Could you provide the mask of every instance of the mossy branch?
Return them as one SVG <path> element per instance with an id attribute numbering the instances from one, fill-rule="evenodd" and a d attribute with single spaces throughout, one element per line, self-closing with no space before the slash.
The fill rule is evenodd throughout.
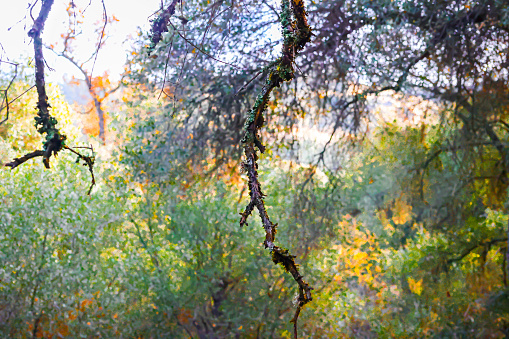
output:
<path id="1" fill-rule="evenodd" d="M 56 155 L 64 148 L 72 152 L 78 156 L 78 161 L 82 159 L 91 172 L 92 182 L 88 195 L 95 184 L 95 179 L 93 170 L 94 160 L 94 156 L 85 156 L 65 145 L 66 137 L 56 126 L 58 122 L 55 118 L 51 116 L 49 110 L 51 107 L 49 103 L 45 85 L 45 79 L 44 72 L 45 62 L 43 54 L 43 44 L 41 36 L 44 26 L 52 7 L 54 0 L 42 0 L 41 8 L 38 16 L 28 34 L 33 40 L 34 48 L 35 70 L 35 86 L 38 94 L 37 115 L 35 118 L 35 126 L 38 132 L 45 137 L 42 150 L 37 150 L 15 159 L 4 165 L 13 169 L 19 166 L 29 160 L 36 157 L 42 157 L 45 168 L 50 168 L 49 160 L 52 155 Z"/>
<path id="2" fill-rule="evenodd" d="M 299 286 L 298 305 L 292 321 L 294 325 L 294 337 L 297 338 L 297 321 L 302 307 L 307 303 L 312 300 L 311 287 L 303 280 L 303 276 L 299 273 L 298 266 L 295 262 L 295 256 L 291 255 L 287 249 L 281 248 L 274 244 L 277 225 L 272 223 L 264 206 L 264 197 L 258 177 L 257 150 L 263 153 L 265 148 L 260 141 L 258 135 L 259 130 L 264 124 L 264 113 L 266 109 L 271 92 L 285 81 L 290 81 L 295 77 L 294 70 L 295 57 L 311 39 L 311 29 L 308 24 L 303 0 L 282 0 L 280 19 L 284 41 L 281 56 L 269 66 L 269 72 L 266 81 L 259 94 L 252 109 L 248 113 L 244 126 L 244 135 L 243 140 L 245 159 L 242 164 L 243 171 L 247 172 L 250 195 L 250 201 L 243 213 L 241 213 L 240 226 L 247 225 L 247 219 L 256 206 L 266 234 L 264 244 L 271 252 L 273 262 L 282 266 L 285 270 L 291 274 Z"/>
<path id="3" fill-rule="evenodd" d="M 32 28 L 28 33 L 29 37 L 33 38 L 35 63 L 35 79 L 38 96 L 37 108 L 38 112 L 35 118 L 35 126 L 40 134 L 45 136 L 45 140 L 43 144 L 43 162 L 46 168 L 49 168 L 49 160 L 52 155 L 56 155 L 62 148 L 65 144 L 66 136 L 60 132 L 56 126 L 58 121 L 50 115 L 49 110 L 50 106 L 46 92 L 45 84 L 44 69 L 45 63 L 43 53 L 43 44 L 41 36 L 46 21 L 54 1 L 55 0 L 43 0 L 39 14 Z"/>

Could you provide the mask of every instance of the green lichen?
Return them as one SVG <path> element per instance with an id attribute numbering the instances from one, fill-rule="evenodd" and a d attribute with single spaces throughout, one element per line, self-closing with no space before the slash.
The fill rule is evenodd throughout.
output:
<path id="1" fill-rule="evenodd" d="M 261 186 L 258 180 L 257 149 L 263 153 L 265 149 L 257 137 L 258 130 L 263 124 L 263 114 L 266 109 L 270 94 L 274 88 L 278 87 L 285 81 L 291 80 L 295 77 L 293 65 L 296 55 L 310 39 L 311 31 L 307 22 L 303 1 L 292 0 L 290 5 L 290 0 L 282 0 L 280 19 L 284 42 L 281 56 L 262 71 L 269 71 L 265 84 L 257 97 L 254 105 L 248 113 L 244 126 L 245 135 L 242 139 L 246 159 L 243 163 L 242 168 L 248 174 L 249 182 L 249 190 L 251 201 L 241 215 L 240 226 L 246 225 L 248 217 L 256 206 L 258 210 L 264 226 L 266 234 L 265 246 L 270 248 L 273 262 L 280 265 L 293 276 L 299 287 L 298 305 L 293 319 L 295 336 L 297 332 L 297 321 L 301 308 L 307 303 L 312 300 L 311 287 L 304 281 L 294 260 L 295 256 L 291 255 L 288 249 L 278 247 L 274 245 L 277 224 L 273 224 L 270 220 L 264 205 Z"/>
<path id="2" fill-rule="evenodd" d="M 34 126 L 41 135 L 46 135 L 45 140 L 43 144 L 43 149 L 45 152 L 48 148 L 51 143 L 54 152 L 58 152 L 65 144 L 66 136 L 61 134 L 59 130 L 56 126 L 59 122 L 55 118 L 49 115 L 49 113 L 45 112 L 37 106 L 38 110 L 37 116 L 34 118 L 35 122 Z"/>

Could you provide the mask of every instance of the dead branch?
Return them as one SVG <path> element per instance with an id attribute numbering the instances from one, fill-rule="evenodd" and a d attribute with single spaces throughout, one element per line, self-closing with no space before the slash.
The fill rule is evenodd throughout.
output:
<path id="1" fill-rule="evenodd" d="M 250 196 L 250 201 L 243 213 L 241 213 L 240 226 L 247 225 L 247 219 L 256 206 L 266 234 L 264 244 L 271 252 L 274 264 L 281 264 L 286 271 L 292 274 L 299 287 L 298 304 L 294 317 L 291 321 L 294 325 L 294 338 L 298 337 L 297 322 L 302 307 L 312 299 L 311 288 L 303 279 L 294 260 L 295 256 L 291 255 L 287 249 L 281 248 L 274 244 L 277 225 L 272 223 L 264 206 L 264 197 L 258 177 L 257 148 L 262 154 L 266 149 L 259 140 L 258 133 L 264 122 L 263 114 L 266 109 L 270 95 L 274 88 L 279 87 L 283 82 L 292 80 L 295 76 L 294 71 L 295 57 L 311 39 L 311 29 L 308 24 L 303 1 L 295 0 L 282 0 L 280 20 L 282 26 L 284 42 L 282 50 L 282 56 L 275 61 L 269 68 L 269 73 L 264 86 L 259 94 L 253 107 L 249 113 L 244 126 L 244 135 L 243 139 L 245 159 L 242 164 L 242 169 L 247 173 Z"/>

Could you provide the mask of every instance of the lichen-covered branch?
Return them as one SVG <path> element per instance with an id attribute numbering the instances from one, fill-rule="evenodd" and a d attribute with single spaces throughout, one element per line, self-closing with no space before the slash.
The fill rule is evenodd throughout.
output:
<path id="1" fill-rule="evenodd" d="M 60 133 L 56 126 L 57 120 L 49 114 L 50 103 L 49 104 L 45 86 L 44 67 L 45 63 L 43 53 L 43 45 L 41 36 L 44 26 L 46 20 L 53 4 L 54 0 L 43 0 L 40 12 L 32 28 L 28 33 L 29 37 L 33 38 L 35 61 L 35 78 L 38 97 L 38 101 L 37 105 L 38 113 L 35 119 L 35 125 L 39 133 L 45 135 L 45 140 L 43 144 L 43 162 L 46 168 L 49 168 L 49 160 L 52 155 L 56 155 L 62 148 L 65 142 L 66 136 Z"/>
<path id="2" fill-rule="evenodd" d="M 284 269 L 291 274 L 299 286 L 299 292 L 297 309 L 292 320 L 294 324 L 294 337 L 297 338 L 297 321 L 302 307 L 312 299 L 311 288 L 303 279 L 294 260 L 295 256 L 291 255 L 287 249 L 281 248 L 274 244 L 277 224 L 272 223 L 265 208 L 263 199 L 264 195 L 258 178 L 257 149 L 262 153 L 266 150 L 259 138 L 258 133 L 264 122 L 263 114 L 266 109 L 270 95 L 274 88 L 278 87 L 285 81 L 291 81 L 294 77 L 294 66 L 296 56 L 311 39 L 311 29 L 308 24 L 303 0 L 282 0 L 280 18 L 284 40 L 281 57 L 274 62 L 270 64 L 268 77 L 252 108 L 249 112 L 244 127 L 244 135 L 243 140 L 245 159 L 242 165 L 243 170 L 247 173 L 249 183 L 250 201 L 241 216 L 240 225 L 247 225 L 247 219 L 256 206 L 266 234 L 264 244 L 271 252 L 274 264 L 281 264 Z"/>
<path id="3" fill-rule="evenodd" d="M 49 160 L 52 155 L 55 155 L 64 148 L 72 152 L 78 156 L 78 161 L 83 160 L 85 165 L 88 167 L 92 177 L 92 183 L 88 193 L 89 195 L 92 188 L 95 184 L 95 179 L 93 171 L 94 157 L 85 156 L 65 145 L 66 136 L 60 132 L 56 126 L 58 122 L 49 112 L 50 106 L 46 92 L 44 70 L 45 62 L 43 54 L 43 44 L 41 36 L 46 21 L 54 1 L 55 0 L 42 0 L 41 8 L 38 16 L 28 34 L 33 40 L 34 48 L 35 70 L 35 86 L 38 94 L 37 115 L 35 118 L 35 126 L 41 135 L 45 135 L 45 139 L 42 150 L 37 150 L 15 159 L 4 165 L 13 169 L 19 166 L 29 160 L 36 157 L 42 157 L 45 168 L 50 168 Z"/>
<path id="4" fill-rule="evenodd" d="M 46 92 L 45 84 L 44 69 L 45 63 L 43 53 L 43 45 L 41 35 L 46 21 L 54 1 L 55 0 L 43 0 L 39 14 L 28 34 L 33 40 L 34 48 L 35 70 L 35 85 L 38 93 L 37 114 L 35 118 L 35 126 L 40 134 L 45 135 L 45 140 L 43 144 L 43 150 L 35 151 L 15 159 L 11 162 L 4 165 L 12 169 L 35 157 L 42 156 L 45 167 L 49 169 L 49 160 L 52 155 L 56 155 L 62 148 L 66 139 L 65 135 L 61 134 L 56 127 L 57 122 L 55 118 L 50 115 L 49 110 L 50 106 Z"/>

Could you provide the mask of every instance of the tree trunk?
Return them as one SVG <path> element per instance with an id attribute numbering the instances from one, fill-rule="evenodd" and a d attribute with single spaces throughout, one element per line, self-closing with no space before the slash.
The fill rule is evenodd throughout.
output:
<path id="1" fill-rule="evenodd" d="M 96 109 L 96 113 L 98 117 L 99 121 L 99 137 L 101 140 L 104 145 L 105 143 L 105 135 L 104 116 L 104 112 L 102 109 L 100 101 L 95 97 L 94 98 L 94 104 Z"/>

